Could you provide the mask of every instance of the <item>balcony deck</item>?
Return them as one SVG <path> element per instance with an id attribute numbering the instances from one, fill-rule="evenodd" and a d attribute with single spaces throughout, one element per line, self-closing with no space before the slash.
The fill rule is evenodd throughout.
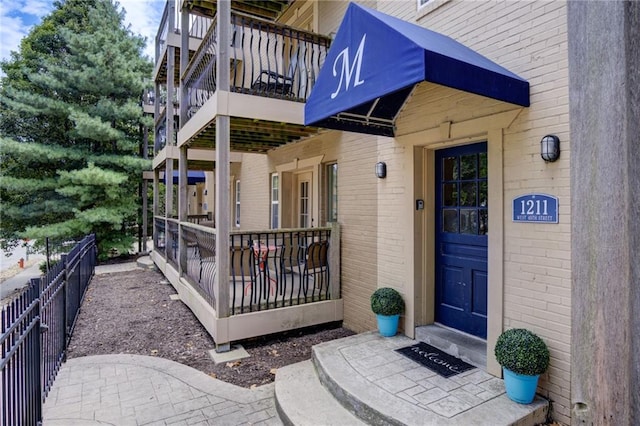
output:
<path id="1" fill-rule="evenodd" d="M 217 46 L 216 33 L 217 22 L 215 18 L 197 51 L 193 55 L 182 78 L 186 118 L 178 135 L 178 145 L 186 144 L 191 147 L 215 148 L 215 116 L 220 110 L 231 116 L 231 151 L 265 152 L 278 146 L 310 136 L 319 129 L 303 126 L 303 108 L 326 57 L 330 42 L 328 37 L 300 30 L 233 11 L 231 16 L 230 93 L 218 93 L 216 73 Z"/>
<path id="2" fill-rule="evenodd" d="M 330 242 L 339 240 L 339 227 L 261 231 L 232 231 L 229 244 L 230 276 L 226 281 L 218 278 L 215 229 L 191 223 L 156 217 L 154 224 L 154 248 L 152 258 L 212 336 L 217 343 L 247 338 L 317 324 L 342 320 L 342 303 L 339 279 L 339 246 Z M 228 297 L 226 305 L 219 298 Z M 223 315 L 221 310 L 228 310 L 228 316 Z"/>

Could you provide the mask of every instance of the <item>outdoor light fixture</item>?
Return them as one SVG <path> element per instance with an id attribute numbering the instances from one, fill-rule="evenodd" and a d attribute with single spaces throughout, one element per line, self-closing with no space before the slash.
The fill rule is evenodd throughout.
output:
<path id="1" fill-rule="evenodd" d="M 558 137 L 554 135 L 547 135 L 542 138 L 541 143 L 541 156 L 544 161 L 548 162 L 552 162 L 556 161 L 559 157 L 560 153 L 560 149 L 559 145 L 560 141 Z"/>
<path id="2" fill-rule="evenodd" d="M 386 177 L 387 172 L 386 167 L 386 163 L 382 162 L 378 162 L 377 164 L 376 162 L 375 172 L 376 170 L 376 176 L 381 179 Z"/>

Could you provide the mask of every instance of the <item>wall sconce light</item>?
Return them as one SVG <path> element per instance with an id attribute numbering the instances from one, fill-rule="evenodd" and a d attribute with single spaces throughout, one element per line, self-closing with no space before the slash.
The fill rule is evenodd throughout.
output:
<path id="1" fill-rule="evenodd" d="M 554 135 L 547 135 L 542 138 L 541 143 L 541 156 L 544 161 L 548 162 L 552 162 L 556 161 L 559 157 L 560 153 L 560 149 L 559 145 L 560 141 L 558 137 Z"/>
<path id="2" fill-rule="evenodd" d="M 386 177 L 387 171 L 385 162 L 377 162 L 376 165 L 375 169 L 376 175 L 377 177 L 382 179 Z"/>

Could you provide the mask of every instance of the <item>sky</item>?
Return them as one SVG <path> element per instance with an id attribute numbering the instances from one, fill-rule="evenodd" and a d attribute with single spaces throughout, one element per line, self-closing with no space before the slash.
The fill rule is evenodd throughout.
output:
<path id="1" fill-rule="evenodd" d="M 0 56 L 2 60 L 10 59 L 10 51 L 18 51 L 21 39 L 26 36 L 33 26 L 39 24 L 44 16 L 48 15 L 53 9 L 53 0 L 0 0 Z M 167 0 L 119 0 L 120 7 L 125 10 L 125 25 L 131 25 L 132 32 L 147 38 L 145 54 L 154 59 L 154 40 L 165 4 Z"/>

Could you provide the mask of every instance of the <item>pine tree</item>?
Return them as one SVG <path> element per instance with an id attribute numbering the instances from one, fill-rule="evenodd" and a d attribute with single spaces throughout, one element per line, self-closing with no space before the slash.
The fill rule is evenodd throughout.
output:
<path id="1" fill-rule="evenodd" d="M 2 78 L 0 120 L 0 202 L 0 235 L 6 245 L 25 237 L 42 241 L 47 237 L 62 239 L 75 239 L 89 233 L 96 233 L 101 258 L 113 249 L 126 254 L 134 240 L 138 208 L 137 191 L 143 170 L 151 168 L 149 162 L 140 158 L 140 125 L 150 125 L 143 116 L 139 101 L 153 65 L 143 54 L 144 40 L 123 26 L 124 12 L 109 0 L 68 0 L 55 3 L 56 9 L 22 41 L 19 52 L 14 52 L 10 61 L 0 64 L 6 76 Z"/>

